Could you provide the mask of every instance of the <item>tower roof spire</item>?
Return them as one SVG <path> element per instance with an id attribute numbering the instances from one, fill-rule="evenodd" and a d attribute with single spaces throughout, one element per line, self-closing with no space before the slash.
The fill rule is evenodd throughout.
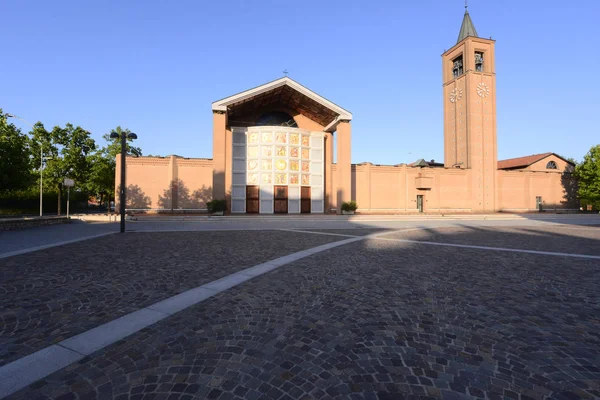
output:
<path id="1" fill-rule="evenodd" d="M 469 14 L 468 9 L 468 5 L 467 0 L 465 0 L 465 12 L 461 27 L 458 38 L 457 43 L 470 36 L 478 37 L 477 32 Z"/>

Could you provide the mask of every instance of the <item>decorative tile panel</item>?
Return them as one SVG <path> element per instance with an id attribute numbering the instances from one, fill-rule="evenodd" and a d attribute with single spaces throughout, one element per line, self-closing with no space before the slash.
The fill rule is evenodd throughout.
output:
<path id="1" fill-rule="evenodd" d="M 311 186 L 311 212 L 322 212 L 324 208 L 323 197 L 324 189 L 323 184 L 324 162 L 323 158 L 324 138 L 322 132 L 309 132 L 297 128 L 279 127 L 257 127 L 243 128 L 233 127 L 232 131 L 234 139 L 233 147 L 232 212 L 245 212 L 245 205 L 246 185 L 258 185 L 260 196 L 260 213 L 273 213 L 273 201 L 274 185 L 288 185 L 288 213 L 300 213 L 300 186 Z"/>

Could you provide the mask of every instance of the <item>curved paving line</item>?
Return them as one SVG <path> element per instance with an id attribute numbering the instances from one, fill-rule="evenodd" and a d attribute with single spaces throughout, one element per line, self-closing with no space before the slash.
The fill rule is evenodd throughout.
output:
<path id="1" fill-rule="evenodd" d="M 370 235 L 350 238 L 330 243 L 294 253 L 243 270 L 212 282 L 184 292 L 128 314 L 92 329 L 50 346 L 0 367 L 0 398 L 7 396 L 91 354 L 174 314 L 235 286 L 280 267 L 311 255 L 354 242 L 376 237 L 382 234 L 380 233 Z"/>

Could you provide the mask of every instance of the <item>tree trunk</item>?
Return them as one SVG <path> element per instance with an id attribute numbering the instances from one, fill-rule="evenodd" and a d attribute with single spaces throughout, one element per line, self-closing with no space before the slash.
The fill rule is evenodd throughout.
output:
<path id="1" fill-rule="evenodd" d="M 61 186 L 59 183 L 58 188 L 58 202 L 57 215 L 60 216 L 61 214 Z"/>

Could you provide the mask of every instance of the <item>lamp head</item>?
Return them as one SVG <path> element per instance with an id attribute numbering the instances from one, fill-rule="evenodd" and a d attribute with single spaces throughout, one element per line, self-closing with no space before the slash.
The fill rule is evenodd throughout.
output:
<path id="1" fill-rule="evenodd" d="M 113 139 L 119 138 L 119 134 L 115 132 L 113 132 L 110 134 L 110 138 Z"/>
<path id="2" fill-rule="evenodd" d="M 127 137 L 129 139 L 133 139 L 131 140 L 137 139 L 137 135 L 134 133 L 132 132 L 128 134 Z"/>

